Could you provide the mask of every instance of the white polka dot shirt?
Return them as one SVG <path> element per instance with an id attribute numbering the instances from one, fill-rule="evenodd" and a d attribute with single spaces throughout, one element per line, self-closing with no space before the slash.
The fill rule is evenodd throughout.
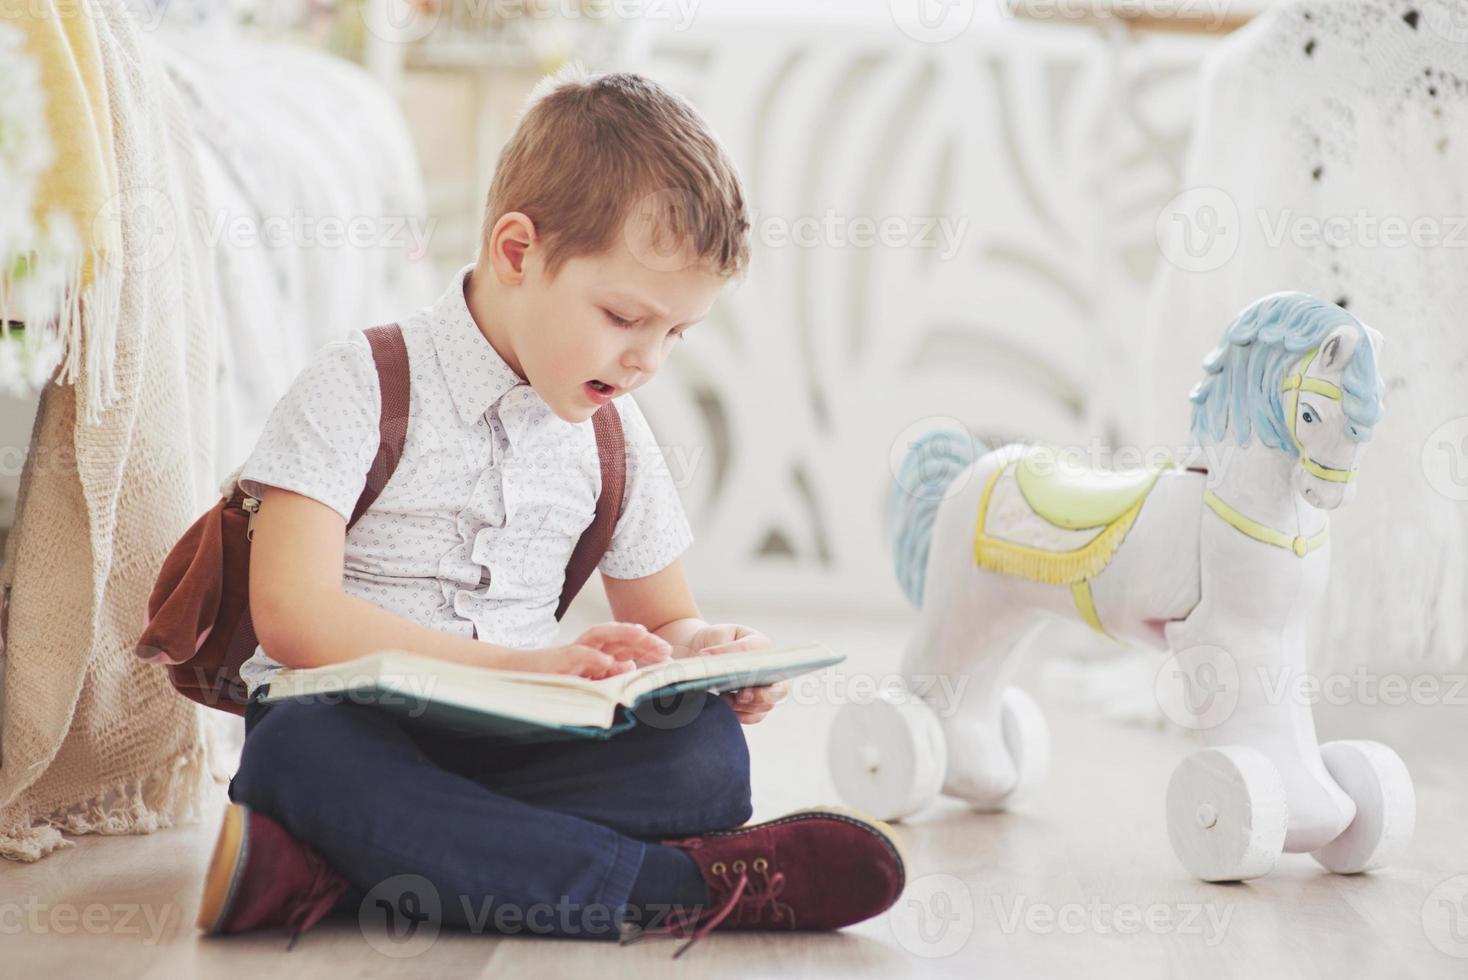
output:
<path id="1" fill-rule="evenodd" d="M 551 645 L 557 636 L 555 613 L 572 549 L 592 519 L 601 481 L 593 424 L 564 422 L 500 357 L 469 314 L 463 288 L 472 264 L 461 269 L 440 299 L 401 322 L 411 373 L 410 419 L 403 454 L 392 478 L 345 539 L 344 591 L 433 628 L 519 649 Z M 267 485 L 310 496 L 350 519 L 378 445 L 380 398 L 372 352 L 361 332 L 320 349 L 274 408 L 238 479 L 243 492 L 259 498 Z M 621 516 L 599 571 L 622 580 L 648 576 L 666 567 L 688 547 L 693 537 L 671 476 L 647 422 L 630 394 L 615 399 L 627 442 L 627 478 Z M 251 692 L 280 667 L 259 646 L 240 672 Z"/>

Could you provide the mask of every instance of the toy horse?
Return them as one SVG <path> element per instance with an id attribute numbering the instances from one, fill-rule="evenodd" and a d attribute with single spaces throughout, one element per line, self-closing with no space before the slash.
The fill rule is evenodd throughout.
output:
<path id="1" fill-rule="evenodd" d="M 987 811 L 1006 808 L 1043 778 L 1048 759 L 1047 725 L 1034 700 L 1008 683 L 1027 640 L 1049 615 L 1075 618 L 1120 641 L 1171 652 L 1191 689 L 1189 707 L 1205 747 L 1182 761 L 1167 789 L 1168 836 L 1183 866 L 1204 881 L 1242 880 L 1268 874 L 1282 852 L 1308 852 L 1333 873 L 1353 873 L 1385 865 L 1403 854 L 1414 828 L 1415 800 L 1410 776 L 1398 755 L 1380 743 L 1350 740 L 1318 745 L 1309 701 L 1289 694 L 1304 677 L 1307 618 L 1327 583 L 1330 551 L 1327 512 L 1352 499 L 1362 450 L 1381 414 L 1380 335 L 1347 312 L 1303 293 L 1276 293 L 1256 301 L 1237 316 L 1204 364 L 1205 378 L 1191 391 L 1193 445 L 1183 458 L 1132 471 L 1076 470 L 1046 447 L 1011 445 L 981 453 L 971 438 L 933 432 L 906 451 L 889 510 L 898 579 L 922 614 L 902 665 L 904 691 L 842 708 L 831 734 L 831 766 L 838 790 L 851 804 L 890 820 L 913 814 L 942 791 Z M 964 679 L 954 704 L 939 704 L 929 688 L 937 677 Z"/>

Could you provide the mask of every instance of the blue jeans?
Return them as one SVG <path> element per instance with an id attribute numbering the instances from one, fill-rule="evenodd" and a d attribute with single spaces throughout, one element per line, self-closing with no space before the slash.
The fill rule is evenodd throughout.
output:
<path id="1" fill-rule="evenodd" d="M 525 744 L 431 727 L 369 705 L 304 699 L 267 704 L 252 699 L 246 713 L 247 734 L 239 770 L 230 783 L 229 797 L 269 816 L 318 852 L 353 885 L 335 908 L 366 911 L 365 901 L 436 912 L 442 924 L 479 930 L 613 938 L 649 842 L 739 826 L 752 815 L 747 744 L 731 706 L 712 694 L 692 692 L 672 724 L 643 724 L 604 740 Z"/>

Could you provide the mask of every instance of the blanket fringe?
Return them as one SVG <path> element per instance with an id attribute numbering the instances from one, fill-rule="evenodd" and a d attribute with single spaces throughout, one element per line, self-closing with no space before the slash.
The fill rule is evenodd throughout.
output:
<path id="1" fill-rule="evenodd" d="M 24 815 L 12 818 L 8 826 L 0 826 L 0 858 L 33 863 L 55 850 L 76 845 L 61 834 L 94 834 L 121 835 L 144 834 L 200 820 L 217 782 L 210 774 L 208 739 L 202 738 L 189 751 L 174 757 L 161 769 L 140 779 L 120 780 L 106 786 L 97 795 L 44 816 Z"/>

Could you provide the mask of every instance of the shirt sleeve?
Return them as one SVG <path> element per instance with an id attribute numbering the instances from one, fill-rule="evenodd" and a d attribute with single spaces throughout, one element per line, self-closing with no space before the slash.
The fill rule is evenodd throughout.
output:
<path id="1" fill-rule="evenodd" d="M 272 410 L 257 444 L 241 470 L 239 484 L 244 493 L 259 498 L 267 485 L 306 495 L 331 507 L 349 521 L 366 482 L 366 474 L 377 451 L 379 439 L 380 393 L 375 365 L 365 333 L 329 344 L 318 351 Z"/>
<path id="2" fill-rule="evenodd" d="M 627 471 L 623 508 L 610 545 L 599 565 L 600 572 L 612 578 L 631 579 L 646 577 L 664 569 L 685 551 L 694 538 L 678 494 L 676 484 L 652 431 L 641 411 L 629 394 L 615 401 L 621 418 L 627 454 Z"/>

